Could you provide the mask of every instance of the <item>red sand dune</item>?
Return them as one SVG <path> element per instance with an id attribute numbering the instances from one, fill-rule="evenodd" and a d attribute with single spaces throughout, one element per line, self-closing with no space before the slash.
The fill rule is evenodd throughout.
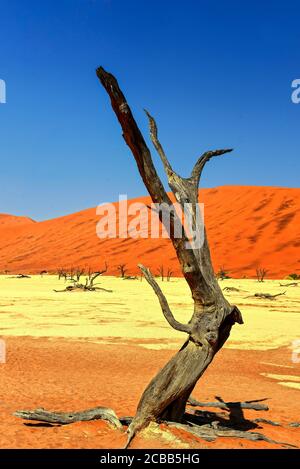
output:
<path id="1" fill-rule="evenodd" d="M 269 278 L 281 278 L 293 272 L 300 273 L 300 235 L 297 229 L 300 225 L 300 189 L 248 186 L 223 186 L 218 188 L 200 190 L 200 202 L 205 203 L 205 219 L 212 255 L 214 267 L 216 271 L 223 265 L 233 277 L 255 276 L 255 269 L 258 265 L 267 269 Z M 37 273 L 43 270 L 55 271 L 60 267 L 90 267 L 97 270 L 107 261 L 109 265 L 108 274 L 116 274 L 118 265 L 122 263 L 127 264 L 128 274 L 138 273 L 137 263 L 142 262 L 156 272 L 160 265 L 173 270 L 173 275 L 181 275 L 174 249 L 169 239 L 134 239 L 130 238 L 99 239 L 96 234 L 96 225 L 100 218 L 95 209 L 91 208 L 71 215 L 41 222 L 34 222 L 28 218 L 0 215 L 0 271 Z M 133 201 L 150 203 L 148 196 Z"/>
<path id="2" fill-rule="evenodd" d="M 27 217 L 17 216 L 6 214 L 0 214 L 0 229 L 7 226 L 11 226 L 27 224 L 36 223 L 32 219 Z"/>

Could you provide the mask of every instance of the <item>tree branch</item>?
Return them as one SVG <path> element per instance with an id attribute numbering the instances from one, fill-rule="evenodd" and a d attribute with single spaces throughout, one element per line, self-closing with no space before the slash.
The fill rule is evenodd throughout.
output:
<path id="1" fill-rule="evenodd" d="M 171 202 L 157 173 L 152 160 L 151 154 L 133 116 L 130 108 L 126 101 L 125 97 L 120 89 L 117 81 L 113 75 L 107 72 L 100 66 L 96 71 L 98 78 L 110 97 L 112 107 L 121 125 L 123 132 L 123 136 L 125 141 L 131 150 L 133 154 L 143 181 L 154 203 L 166 203 L 171 205 Z"/>
<path id="2" fill-rule="evenodd" d="M 200 248 L 192 248 L 188 234 L 183 226 L 181 237 L 175 236 L 175 228 L 174 217 L 170 217 L 170 226 L 166 226 L 177 255 L 184 276 L 191 290 L 192 296 L 200 312 L 205 307 L 214 304 L 222 305 L 220 316 L 220 322 L 230 311 L 230 305 L 224 297 L 214 276 L 206 234 L 204 229 L 204 241 Z M 143 181 L 152 199 L 155 204 L 166 204 L 172 207 L 172 203 L 155 169 L 150 152 L 140 131 L 115 77 L 99 66 L 96 73 L 101 83 L 110 97 L 112 107 L 122 127 L 124 139 L 131 150 L 136 162 Z M 198 193 L 195 181 L 191 178 L 182 178 L 173 171 L 161 146 L 158 141 L 156 125 L 152 121 L 152 138 L 162 157 L 168 174 L 168 183 L 174 194 L 177 201 L 184 207 L 189 204 L 188 209 L 192 219 L 192 231 L 196 229 Z M 164 222 L 160 211 L 159 216 L 160 220 Z"/>
<path id="3" fill-rule="evenodd" d="M 38 408 L 32 411 L 22 410 L 16 411 L 13 415 L 20 418 L 27 420 L 32 420 L 50 423 L 53 424 L 59 424 L 64 425 L 73 423 L 79 421 L 88 421 L 97 419 L 106 420 L 117 428 L 122 428 L 122 424 L 113 410 L 109 408 L 103 407 L 95 407 L 97 408 L 88 409 L 83 411 L 75 412 L 54 412 L 48 411 L 42 408 Z"/>
<path id="4" fill-rule="evenodd" d="M 213 157 L 222 155 L 230 152 L 234 150 L 232 149 L 220 149 L 222 150 L 209 151 L 205 152 L 198 160 L 194 166 L 194 167 L 191 174 L 191 178 L 194 182 L 196 186 L 197 187 L 198 187 L 203 168 L 204 168 L 205 164 Z"/>
<path id="5" fill-rule="evenodd" d="M 183 324 L 179 322 L 174 318 L 173 314 L 170 309 L 167 301 L 159 286 L 152 275 L 149 269 L 145 267 L 141 264 L 137 264 L 143 273 L 147 281 L 151 286 L 156 294 L 159 300 L 163 314 L 166 319 L 171 326 L 176 330 L 190 334 L 192 331 L 190 324 Z"/>
<path id="6" fill-rule="evenodd" d="M 152 142 L 160 157 L 164 166 L 165 171 L 168 177 L 169 178 L 174 172 L 167 158 L 160 142 L 158 139 L 158 135 L 157 126 L 155 120 L 145 108 L 144 110 L 149 120 L 150 137 L 151 137 Z"/>

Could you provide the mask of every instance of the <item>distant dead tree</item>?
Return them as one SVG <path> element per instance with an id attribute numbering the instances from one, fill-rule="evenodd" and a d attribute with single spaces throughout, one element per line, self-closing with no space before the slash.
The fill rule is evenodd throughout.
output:
<path id="1" fill-rule="evenodd" d="M 257 267 L 256 270 L 256 277 L 258 282 L 264 282 L 264 279 L 268 271 L 267 270 L 263 268 Z"/>
<path id="2" fill-rule="evenodd" d="M 120 277 L 123 278 L 125 277 L 127 271 L 126 266 L 126 264 L 121 264 L 117 266 L 117 268 L 120 273 Z"/>
<path id="3" fill-rule="evenodd" d="M 284 284 L 280 283 L 280 286 L 285 287 L 290 287 L 288 286 L 296 287 L 298 286 L 298 282 L 292 282 Z"/>
<path id="4" fill-rule="evenodd" d="M 88 267 L 86 274 L 88 279 L 90 279 L 93 273 L 93 269 L 92 271 L 91 267 Z"/>
<path id="5" fill-rule="evenodd" d="M 101 270 L 96 272 L 92 272 L 92 271 L 89 267 L 88 274 L 86 277 L 85 284 L 81 283 L 80 282 L 80 275 L 78 281 L 74 279 L 72 280 L 74 285 L 70 285 L 65 288 L 66 289 L 60 290 L 53 290 L 56 292 L 61 292 L 84 291 L 95 291 L 100 290 L 108 292 L 112 292 L 112 290 L 109 290 L 104 288 L 98 287 L 96 283 L 95 285 L 95 280 L 100 276 L 107 271 L 108 267 L 108 266 L 105 262 L 105 267 Z"/>
<path id="6" fill-rule="evenodd" d="M 67 276 L 67 272 L 65 268 L 61 267 L 62 268 L 57 269 L 58 280 L 62 279 L 63 277 L 66 282 Z"/>
<path id="7" fill-rule="evenodd" d="M 85 272 L 85 269 L 83 268 L 77 268 L 75 272 L 76 283 L 77 282 L 79 282 L 82 275 L 83 276 Z"/>
<path id="8" fill-rule="evenodd" d="M 298 280 L 299 279 L 300 281 L 300 275 L 299 275 L 296 273 L 292 273 L 288 275 L 287 278 L 288 279 L 294 280 Z"/>
<path id="9" fill-rule="evenodd" d="M 43 270 L 40 272 L 40 276 L 43 277 L 43 275 L 48 274 L 48 271 L 47 270 Z"/>
<path id="10" fill-rule="evenodd" d="M 274 300 L 278 297 L 286 294 L 286 291 L 276 294 L 263 293 L 259 292 L 260 293 L 254 293 L 256 294 L 245 297 L 246 298 L 258 298 L 263 299 Z"/>
<path id="11" fill-rule="evenodd" d="M 230 304 L 224 296 L 214 274 L 212 266 L 208 241 L 204 230 L 202 246 L 191 247 L 188 234 L 183 226 L 179 226 L 183 236 L 179 238 L 175 235 L 175 221 L 180 222 L 176 214 L 170 218 L 170 227 L 160 212 L 160 219 L 169 233 L 184 277 L 191 291 L 194 305 L 190 320 L 185 324 L 176 320 L 162 291 L 149 269 L 142 265 L 138 265 L 158 299 L 164 316 L 171 327 L 185 335 L 185 341 L 179 350 L 157 374 L 146 388 L 140 399 L 134 418 L 129 420 L 127 447 L 136 433 L 153 421 L 158 422 L 163 421 L 172 426 L 182 426 L 188 431 L 192 427 L 183 424 L 186 405 L 192 391 L 200 378 L 228 338 L 232 327 L 236 323 L 243 324 L 242 315 L 236 305 Z M 121 125 L 123 136 L 135 159 L 141 177 L 154 203 L 163 204 L 171 209 L 173 204 L 155 168 L 150 151 L 136 122 L 126 99 L 121 90 L 115 77 L 100 67 L 97 71 L 97 76 L 110 98 L 112 107 Z M 198 158 L 188 178 L 181 177 L 173 169 L 158 139 L 157 127 L 154 119 L 146 112 L 149 120 L 151 140 L 161 159 L 166 173 L 169 185 L 183 212 L 188 202 L 191 216 L 193 233 L 197 228 L 198 212 L 197 208 L 199 183 L 204 166 L 211 158 L 228 153 L 231 149 L 208 151 Z M 35 411 L 18 411 L 14 414 L 25 419 L 68 423 L 73 420 L 100 418 L 109 419 L 118 429 L 123 427 L 112 409 L 98 407 L 75 414 L 48 412 L 40 408 Z M 209 438 L 215 437 L 223 431 L 208 425 L 203 432 L 209 433 Z M 239 431 L 239 435 L 248 433 Z"/>
<path id="12" fill-rule="evenodd" d="M 102 275 L 107 272 L 108 268 L 108 265 L 106 261 L 105 262 L 103 269 L 95 272 L 90 268 L 88 269 L 87 282 L 89 285 L 93 285 L 96 278 Z"/>
<path id="13" fill-rule="evenodd" d="M 158 270 L 158 273 L 162 281 L 164 281 L 164 267 L 165 266 L 161 265 Z"/>
<path id="14" fill-rule="evenodd" d="M 67 274 L 67 278 L 65 279 L 72 281 L 76 280 L 74 279 L 75 271 L 75 270 L 73 266 L 72 266 Z"/>
<path id="15" fill-rule="evenodd" d="M 223 288 L 223 291 L 232 292 L 240 292 L 241 290 L 235 287 L 231 287 L 227 286 L 228 287 Z"/>
<path id="16" fill-rule="evenodd" d="M 24 274 L 19 274 L 15 276 L 10 277 L 12 278 L 21 279 L 27 278 L 31 278 L 31 276 Z"/>
<path id="17" fill-rule="evenodd" d="M 107 272 L 108 268 L 108 266 L 106 262 L 105 263 L 105 267 L 101 270 L 93 273 L 88 276 L 86 280 L 86 285 L 87 289 L 93 289 L 94 287 L 94 283 L 96 279 L 97 278 L 106 272 Z"/>
<path id="18" fill-rule="evenodd" d="M 226 270 L 224 266 L 221 266 L 219 270 L 216 275 L 217 279 L 221 280 L 228 279 L 231 277 L 228 275 L 228 271 Z"/>
<path id="19" fill-rule="evenodd" d="M 167 271 L 167 275 L 166 277 L 168 282 L 169 282 L 173 274 L 173 272 L 169 267 Z"/>

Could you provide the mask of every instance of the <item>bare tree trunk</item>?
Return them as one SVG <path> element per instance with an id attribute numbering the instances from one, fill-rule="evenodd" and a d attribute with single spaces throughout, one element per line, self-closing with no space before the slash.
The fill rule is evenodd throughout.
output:
<path id="1" fill-rule="evenodd" d="M 204 229 L 204 241 L 201 247 L 190 248 L 188 236 L 182 226 L 182 238 L 175 237 L 174 230 L 176 214 L 171 219 L 170 237 L 174 247 L 184 276 L 190 288 L 194 302 L 194 312 L 188 324 L 182 324 L 176 321 L 160 288 L 148 269 L 140 266 L 148 282 L 152 287 L 158 298 L 164 315 L 172 327 L 188 335 L 184 345 L 152 380 L 145 390 L 138 405 L 136 414 L 129 428 L 129 442 L 136 432 L 144 427 L 152 420 L 158 421 L 162 419 L 180 421 L 184 415 L 186 403 L 195 385 L 210 363 L 217 352 L 228 338 L 232 326 L 235 322 L 242 323 L 241 313 L 236 306 L 230 305 L 223 295 L 213 271 L 207 237 Z M 115 77 L 100 67 L 97 71 L 97 76 L 110 97 L 112 107 L 121 125 L 125 141 L 130 148 L 136 161 L 142 179 L 154 203 L 173 205 L 156 171 L 148 148 Z M 182 178 L 173 170 L 158 139 L 156 123 L 146 110 L 150 125 L 150 136 L 164 166 L 169 185 L 182 209 L 189 203 L 194 228 L 197 227 L 197 215 L 198 187 L 203 167 L 212 157 L 222 155 L 232 150 L 228 149 L 205 152 L 197 161 L 189 178 Z"/>

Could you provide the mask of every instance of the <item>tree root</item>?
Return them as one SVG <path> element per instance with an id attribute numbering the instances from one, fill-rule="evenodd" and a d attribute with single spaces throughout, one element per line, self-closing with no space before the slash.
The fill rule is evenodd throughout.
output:
<path id="1" fill-rule="evenodd" d="M 297 448 L 297 446 L 284 442 L 275 441 L 258 432 L 243 430 L 240 428 L 245 428 L 245 423 L 255 424 L 253 428 L 257 427 L 256 423 L 264 423 L 276 426 L 280 426 L 279 422 L 275 422 L 266 419 L 258 418 L 252 421 L 240 419 L 226 421 L 216 413 L 212 412 L 197 411 L 202 415 L 194 414 L 184 414 L 184 418 L 182 423 L 162 419 L 159 423 L 182 430 L 194 435 L 199 438 L 209 442 L 215 441 L 219 437 L 241 438 L 251 441 L 261 441 L 286 447 Z M 97 407 L 86 410 L 77 412 L 54 412 L 39 408 L 31 411 L 25 410 L 16 411 L 13 415 L 22 419 L 40 422 L 44 422 L 53 425 L 65 425 L 80 421 L 105 420 L 119 430 L 129 427 L 127 430 L 128 438 L 125 448 L 128 448 L 135 434 L 130 431 L 130 425 L 134 417 L 127 416 L 118 418 L 113 409 L 104 407 Z M 243 409 L 250 409 L 258 411 L 264 410 L 268 410 L 268 406 L 258 403 L 265 399 L 241 402 L 200 402 L 190 397 L 188 402 L 191 406 L 208 407 L 217 407 L 222 409 L 229 410 L 238 408 Z M 293 422 L 287 425 L 290 427 L 300 427 L 300 422 Z"/>
<path id="2" fill-rule="evenodd" d="M 115 427 L 119 429 L 122 429 L 122 424 L 113 410 L 109 408 L 103 407 L 98 407 L 76 412 L 54 412 L 48 411 L 42 408 L 38 408 L 32 411 L 22 410 L 17 411 L 12 415 L 28 420 L 34 420 L 47 423 L 60 425 L 64 425 L 69 424 L 80 421 L 87 421 L 94 420 L 98 419 L 107 421 Z"/>
<path id="3" fill-rule="evenodd" d="M 224 437 L 239 438 L 246 439 L 252 441 L 264 441 L 269 443 L 274 444 L 280 445 L 286 447 L 297 448 L 297 446 L 284 442 L 275 441 L 258 432 L 250 432 L 238 430 L 218 424 L 220 423 L 216 421 L 209 424 L 199 426 L 190 422 L 186 423 L 188 424 L 173 422 L 164 422 L 166 425 L 183 430 L 209 442 L 214 441 L 219 437 Z"/>

